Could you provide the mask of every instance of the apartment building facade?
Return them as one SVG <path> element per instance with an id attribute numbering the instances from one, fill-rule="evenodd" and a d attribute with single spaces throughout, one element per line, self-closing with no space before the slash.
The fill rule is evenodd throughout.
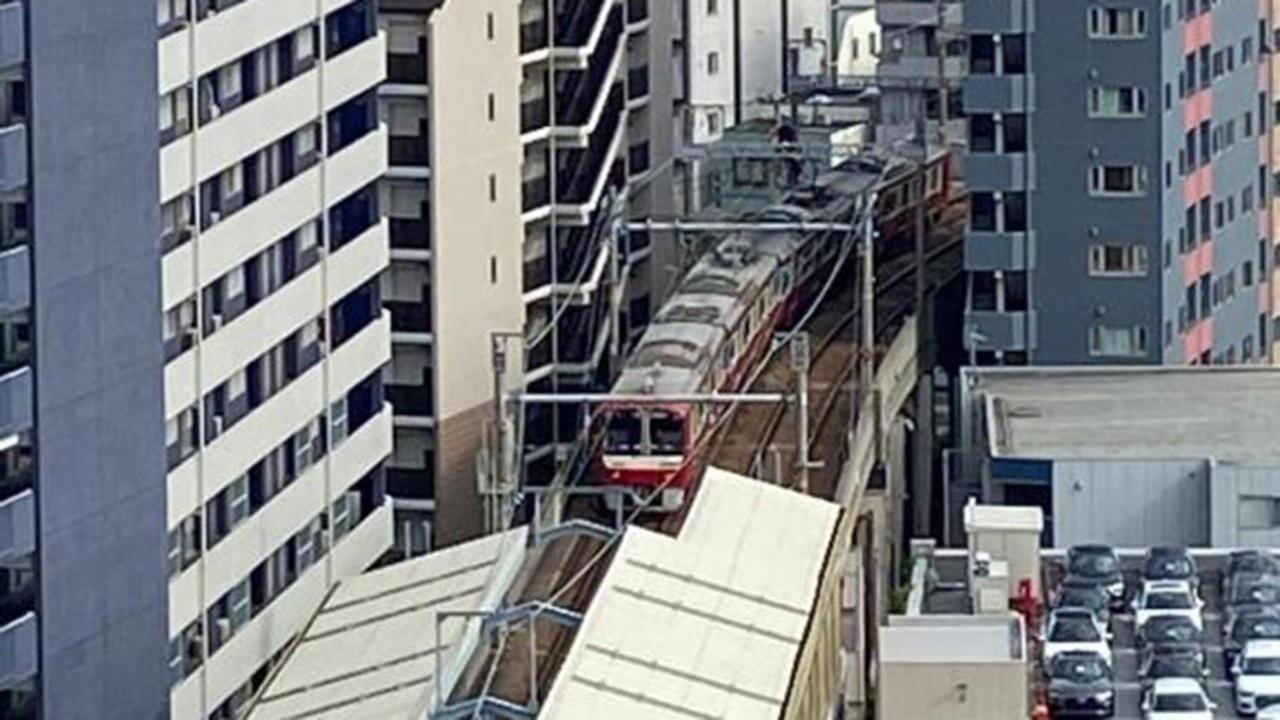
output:
<path id="1" fill-rule="evenodd" d="M 162 352 L 155 333 L 160 324 L 160 272 L 155 119 L 157 113 L 154 6 L 146 2 L 102 3 L 56 0 L 49 2 L 6 2 L 0 8 L 0 714 L 9 718 L 167 718 L 164 484 Z"/>
<path id="2" fill-rule="evenodd" d="M 965 343 L 978 363 L 1266 363 L 1272 355 L 1272 228 L 1273 24 L 1272 4 L 1189 0 L 1071 3 L 968 0 L 963 11 L 970 52 L 964 99 L 969 125 L 969 152 L 965 161 L 972 208 L 964 258 L 969 275 Z"/>
<path id="3" fill-rule="evenodd" d="M 364 570 L 391 545 L 392 511 L 385 499 L 385 468 L 393 440 L 392 410 L 383 400 L 383 372 L 390 359 L 392 321 L 382 302 L 382 277 L 389 264 L 389 224 L 380 207 L 378 182 L 387 170 L 388 130 L 378 117 L 377 86 L 384 80 L 387 37 L 377 31 L 372 0 L 165 0 L 158 4 L 158 44 L 150 52 L 158 61 L 161 304 L 164 330 L 163 407 L 166 432 L 168 563 L 168 678 L 173 719 L 233 718 L 336 581 Z"/>

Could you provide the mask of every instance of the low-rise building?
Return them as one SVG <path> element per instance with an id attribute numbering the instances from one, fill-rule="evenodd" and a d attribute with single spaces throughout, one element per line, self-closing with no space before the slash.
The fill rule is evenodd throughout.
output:
<path id="1" fill-rule="evenodd" d="M 1257 368 L 1085 368 L 965 369 L 960 394 L 962 472 L 950 485 L 951 507 L 955 510 L 966 496 L 980 496 L 984 502 L 1039 506 L 1045 511 L 1045 543 L 1060 547 L 1093 540 L 1134 547 L 1165 543 L 1193 546 L 1272 546 L 1280 540 L 1280 446 L 1275 442 L 1274 429 L 1280 426 L 1280 371 Z"/>

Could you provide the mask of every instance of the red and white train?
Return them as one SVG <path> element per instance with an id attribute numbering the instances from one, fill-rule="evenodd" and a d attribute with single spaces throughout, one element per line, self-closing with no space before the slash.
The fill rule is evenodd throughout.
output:
<path id="1" fill-rule="evenodd" d="M 729 234 L 695 264 L 652 319 L 611 390 L 613 394 L 667 396 L 738 391 L 769 347 L 774 334 L 804 314 L 840 250 L 844 233 L 747 231 Z M 602 484 L 625 489 L 629 505 L 648 500 L 647 511 L 670 512 L 682 507 L 695 474 L 701 470 L 709 432 L 723 408 L 703 403 L 657 402 L 606 403 L 601 409 L 605 431 L 596 472 Z M 753 219 L 765 222 L 851 222 L 874 191 L 878 198 L 875 209 L 879 243 L 896 244 L 910 235 L 918 192 L 909 187 L 915 174 L 910 163 L 898 159 L 853 159 L 819 177 L 814 185 L 795 191 Z M 924 199 L 932 212 L 946 205 L 949 180 L 948 155 L 941 153 L 931 158 L 926 169 Z"/>

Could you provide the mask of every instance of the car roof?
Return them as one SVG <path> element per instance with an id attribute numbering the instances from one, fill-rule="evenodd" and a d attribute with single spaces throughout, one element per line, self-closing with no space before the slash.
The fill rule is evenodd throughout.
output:
<path id="1" fill-rule="evenodd" d="M 1149 548 L 1147 553 L 1149 556 L 1168 555 L 1179 555 L 1188 554 L 1187 550 L 1184 546 L 1172 545 L 1157 545 Z"/>
<path id="2" fill-rule="evenodd" d="M 1069 552 L 1102 553 L 1114 553 L 1114 550 L 1111 546 L 1103 544 L 1080 544 L 1069 547 Z"/>
<path id="3" fill-rule="evenodd" d="M 1152 686 L 1155 693 L 1184 693 L 1191 692 L 1203 694 L 1203 689 L 1199 681 L 1191 678 L 1183 678 L 1172 677 L 1156 679 Z"/>
<path id="4" fill-rule="evenodd" d="M 1256 639 L 1246 641 L 1244 648 L 1244 653 L 1251 656 L 1270 657 L 1280 657 L 1280 640 L 1270 639 Z"/>
<path id="5" fill-rule="evenodd" d="M 1069 606 L 1055 609 L 1051 612 L 1051 617 L 1061 617 L 1084 618 L 1092 619 L 1094 615 L 1092 611 L 1086 608 Z"/>

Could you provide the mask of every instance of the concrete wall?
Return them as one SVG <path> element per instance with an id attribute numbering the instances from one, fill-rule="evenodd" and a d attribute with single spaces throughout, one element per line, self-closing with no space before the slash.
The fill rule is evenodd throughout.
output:
<path id="1" fill-rule="evenodd" d="M 518 331 L 525 325 L 521 295 L 522 249 L 519 110 L 521 72 L 518 57 L 518 5 L 500 0 L 469 0 L 447 3 L 431 17 L 430 67 L 432 142 L 433 271 L 436 414 L 440 441 L 437 457 L 437 543 L 450 544 L 477 532 L 474 462 L 485 410 L 492 399 L 491 332 Z M 513 386 L 520 384 L 523 361 L 517 343 L 509 343 L 508 374 Z M 486 39 L 487 14 L 495 15 L 495 39 Z M 495 118 L 488 120 L 488 94 L 495 95 Z M 490 200 L 490 175 L 496 180 L 496 200 Z M 457 62 L 467 57 L 465 69 Z"/>
<path id="2" fill-rule="evenodd" d="M 904 663 L 882 662 L 879 669 L 878 717 L 920 720 L 951 720 L 955 718 L 1019 718 L 1027 716 L 1027 666 L 1021 662 L 989 663 Z"/>
<path id="3" fill-rule="evenodd" d="M 42 717 L 60 720 L 148 720 L 167 717 L 166 488 L 162 371 L 158 189 L 156 5 L 148 0 L 45 0 L 27 4 L 31 92 L 34 291 L 41 603 L 40 614 Z"/>
<path id="4" fill-rule="evenodd" d="M 734 61 L 735 47 L 735 2 L 728 0 L 720 2 L 717 14 L 708 16 L 706 3 L 695 0 L 688 0 L 685 8 L 687 12 L 684 21 L 687 63 L 685 80 L 689 118 L 688 142 L 697 145 L 715 141 L 726 126 L 734 123 L 735 83 Z M 710 132 L 707 117 L 709 113 L 717 113 L 719 117 L 719 132 Z M 718 56 L 719 68 L 718 73 L 710 74 L 708 70 L 708 59 L 711 52 Z M 658 12 L 656 5 L 651 11 Z"/>
<path id="5" fill-rule="evenodd" d="M 738 19 L 738 64 L 741 77 L 738 101 L 741 113 L 740 120 L 773 116 L 773 106 L 757 102 L 762 96 L 777 96 L 783 87 L 784 46 L 782 4 L 773 0 L 738 0 L 740 13 Z"/>
<path id="6" fill-rule="evenodd" d="M 1119 546 L 1145 546 L 1164 543 L 1203 546 L 1209 543 L 1209 510 L 1208 468 L 1201 460 L 1055 460 L 1053 466 L 1053 546 L 1060 547 L 1089 542 L 1104 542 Z"/>

